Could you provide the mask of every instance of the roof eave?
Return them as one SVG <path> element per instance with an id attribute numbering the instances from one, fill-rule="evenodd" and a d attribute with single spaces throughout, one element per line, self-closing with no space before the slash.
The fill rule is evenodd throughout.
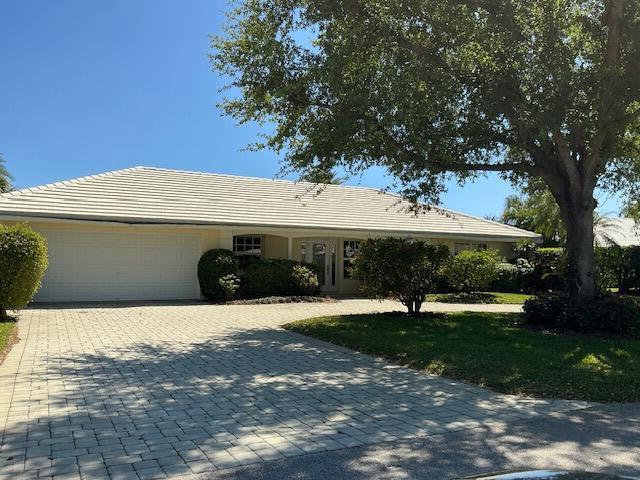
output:
<path id="1" fill-rule="evenodd" d="M 490 240 L 512 242 L 529 239 L 537 243 L 541 243 L 541 237 L 535 233 L 522 231 L 531 235 L 490 235 L 473 232 L 465 232 L 457 233 L 421 230 L 393 229 L 377 229 L 350 227 L 340 227 L 319 225 L 315 226 L 292 224 L 283 224 L 199 221 L 151 218 L 145 219 L 129 217 L 122 217 L 77 215 L 69 214 L 64 216 L 44 213 L 26 215 L 22 212 L 0 212 L 0 220 L 10 221 L 41 222 L 81 223 L 141 226 L 174 226 L 197 227 L 244 228 L 298 229 L 316 231 L 358 232 L 383 235 L 422 236 L 428 236 L 434 238 L 465 239 Z"/>

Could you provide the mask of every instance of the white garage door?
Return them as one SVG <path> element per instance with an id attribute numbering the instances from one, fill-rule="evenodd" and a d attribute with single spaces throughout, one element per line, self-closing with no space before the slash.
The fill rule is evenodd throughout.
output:
<path id="1" fill-rule="evenodd" d="M 51 302 L 76 301 L 190 299 L 198 298 L 197 264 L 200 254 L 199 235 L 189 234 L 125 233 L 92 231 L 42 230 L 48 241 L 49 259 L 49 268 L 43 280 L 42 288 L 36 296 L 35 301 Z"/>

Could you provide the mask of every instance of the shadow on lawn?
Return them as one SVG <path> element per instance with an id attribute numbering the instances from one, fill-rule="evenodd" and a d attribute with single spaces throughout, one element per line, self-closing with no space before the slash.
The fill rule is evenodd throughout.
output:
<path id="1" fill-rule="evenodd" d="M 27 464 L 30 469 L 43 468 L 60 462 L 63 455 L 77 456 L 95 452 L 81 467 L 83 475 L 91 478 L 104 475 L 104 459 L 119 453 L 150 459 L 150 467 L 159 458 L 150 451 L 154 445 L 171 443 L 182 455 L 170 466 L 173 474 L 189 473 L 188 461 L 207 460 L 235 446 L 245 444 L 258 433 L 279 435 L 311 450 L 341 447 L 336 442 L 358 435 L 380 441 L 403 435 L 428 435 L 483 426 L 489 423 L 495 428 L 507 428 L 507 423 L 517 418 L 535 418 L 563 408 L 561 402 L 508 398 L 476 387 L 413 372 L 277 329 L 234 330 L 202 343 L 190 344 L 171 342 L 110 349 L 96 354 L 77 353 L 49 359 L 46 373 L 39 369 L 34 375 L 46 374 L 52 385 L 64 383 L 64 389 L 53 390 L 41 405 L 26 402 L 14 406 L 34 409 L 28 421 L 6 425 L 0 455 L 0 473 L 28 448 L 33 449 Z M 595 432 L 575 442 L 584 447 L 604 440 L 616 448 L 616 441 Z M 357 465 L 366 470 L 366 463 Z"/>

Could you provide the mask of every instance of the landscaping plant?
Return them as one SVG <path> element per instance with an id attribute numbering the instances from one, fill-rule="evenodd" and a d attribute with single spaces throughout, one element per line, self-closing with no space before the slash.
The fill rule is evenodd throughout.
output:
<path id="1" fill-rule="evenodd" d="M 213 249 L 204 253 L 200 259 L 198 265 L 198 277 L 202 295 L 208 299 L 214 301 L 221 301 L 227 298 L 228 292 L 220 281 L 220 279 L 231 275 L 237 276 L 239 272 L 239 262 L 237 258 L 231 251 L 223 249 Z"/>
<path id="2" fill-rule="evenodd" d="M 589 301 L 576 301 L 565 293 L 548 293 L 526 301 L 523 306 L 525 322 L 532 325 L 560 331 L 570 331 L 582 333 L 600 333 L 611 334 L 640 338 L 640 301 L 634 298 L 607 294 L 601 294 Z"/>
<path id="3" fill-rule="evenodd" d="M 316 266 L 312 264 L 307 264 L 285 259 L 261 259 L 251 262 L 247 267 L 244 278 L 245 283 L 243 290 L 246 297 L 251 298 L 274 296 L 307 296 L 317 294 L 320 289 Z"/>
<path id="4" fill-rule="evenodd" d="M 47 245 L 44 237 L 30 228 L 29 226 L 20 224 L 13 226 L 0 225 L 0 320 L 7 318 L 7 310 L 17 310 L 25 307 L 40 287 L 41 280 L 48 266 Z"/>
<path id="5" fill-rule="evenodd" d="M 497 252 L 492 250 L 463 250 L 447 260 L 442 271 L 451 287 L 468 295 L 485 290 L 496 278 L 498 274 L 497 267 L 501 259 Z"/>
<path id="6" fill-rule="evenodd" d="M 224 293 L 226 301 L 229 301 L 233 299 L 236 293 L 240 287 L 240 279 L 237 275 L 233 274 L 229 274 L 219 278 L 218 282 Z"/>
<path id="7" fill-rule="evenodd" d="M 351 274 L 361 282 L 361 289 L 367 295 L 373 298 L 383 299 L 389 297 L 397 299 L 407 308 L 409 313 L 415 313 L 419 312 L 427 294 L 434 292 L 438 279 L 440 268 L 450 253 L 446 246 L 428 244 L 422 241 L 417 241 L 394 238 L 372 239 L 361 242 L 358 254 L 354 258 Z"/>

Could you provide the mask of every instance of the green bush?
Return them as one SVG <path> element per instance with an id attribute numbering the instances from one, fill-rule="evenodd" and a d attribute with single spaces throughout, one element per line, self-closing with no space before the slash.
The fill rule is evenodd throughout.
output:
<path id="1" fill-rule="evenodd" d="M 621 247 L 616 245 L 605 247 L 595 247 L 598 281 L 599 286 L 604 289 L 611 288 L 618 288 L 620 292 L 627 292 L 630 290 L 640 288 L 640 246 Z"/>
<path id="2" fill-rule="evenodd" d="M 631 337 L 640 337 L 640 303 L 637 299 L 607 294 L 599 296 L 591 300 L 573 300 L 565 293 L 548 293 L 526 301 L 523 307 L 525 322 L 531 325 L 540 326 L 551 329 L 572 331 L 580 333 L 604 333 L 620 335 Z"/>
<path id="3" fill-rule="evenodd" d="M 249 298 L 257 298 L 271 296 L 305 296 L 317 294 L 320 289 L 316 265 L 302 263 L 291 260 L 279 259 L 261 259 L 249 263 L 245 272 L 244 281 L 244 295 Z"/>
<path id="4" fill-rule="evenodd" d="M 456 290 L 470 294 L 470 293 L 484 290 L 497 278 L 497 266 L 500 261 L 500 257 L 496 251 L 488 250 L 463 250 L 454 256 L 449 258 L 444 266 L 444 273 L 450 286 Z"/>
<path id="5" fill-rule="evenodd" d="M 516 292 L 520 291 L 520 286 L 518 268 L 513 264 L 501 262 L 496 265 L 496 278 L 490 283 L 490 290 L 497 292 Z"/>
<path id="6" fill-rule="evenodd" d="M 204 253 L 200 259 L 198 265 L 198 278 L 202 295 L 208 299 L 214 301 L 221 301 L 227 299 L 227 294 L 220 282 L 220 279 L 229 275 L 238 275 L 239 269 L 239 264 L 238 260 L 231 251 L 223 249 L 213 249 Z"/>
<path id="7" fill-rule="evenodd" d="M 8 226 L 0 225 L 0 317 L 5 318 L 7 310 L 15 310 L 25 307 L 39 288 L 42 277 L 48 266 L 47 247 L 45 238 L 25 225 Z"/>
<path id="8" fill-rule="evenodd" d="M 420 241 L 411 241 L 393 238 L 370 239 L 360 243 L 359 253 L 355 256 L 352 266 L 352 276 L 360 281 L 360 287 L 365 294 L 371 297 L 383 299 L 389 297 L 395 298 L 405 305 L 410 313 L 419 312 L 426 295 L 435 291 L 441 266 L 449 255 L 449 251 L 446 246 L 438 245 L 430 245 Z"/>

